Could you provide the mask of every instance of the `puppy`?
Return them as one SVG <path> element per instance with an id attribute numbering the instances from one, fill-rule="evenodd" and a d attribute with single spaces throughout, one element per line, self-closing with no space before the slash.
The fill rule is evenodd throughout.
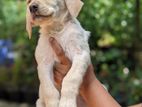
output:
<path id="1" fill-rule="evenodd" d="M 37 101 L 37 107 L 77 107 L 77 98 L 79 91 L 80 86 L 87 68 L 90 63 L 90 50 L 88 44 L 89 32 L 85 31 L 81 26 L 79 22 L 76 18 L 78 15 L 83 5 L 83 3 L 79 0 L 27 0 L 27 16 L 26 14 L 27 20 L 27 29 L 29 36 L 29 38 L 31 38 L 32 28 L 34 26 L 39 26 L 40 28 L 40 35 L 36 49 L 35 54 L 36 60 L 38 64 L 38 74 L 40 82 L 39 93 L 39 98 Z M 55 62 L 59 62 L 59 61 L 56 56 L 50 45 L 49 40 L 50 37 L 54 37 L 60 44 L 64 50 L 65 54 L 69 57 L 72 62 L 72 67 L 64 78 L 62 84 L 61 92 L 58 91 L 55 87 L 54 81 L 53 78 L 53 66 Z"/>

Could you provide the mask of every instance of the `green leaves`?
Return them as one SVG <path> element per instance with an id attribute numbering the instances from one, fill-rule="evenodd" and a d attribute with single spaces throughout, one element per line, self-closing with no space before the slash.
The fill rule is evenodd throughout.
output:
<path id="1" fill-rule="evenodd" d="M 84 1 L 85 3 L 82 13 L 79 18 L 83 25 L 86 29 L 91 30 L 92 34 L 92 37 L 91 37 L 93 40 L 96 39 L 96 41 L 101 38 L 104 33 L 107 32 L 114 36 L 115 40 L 117 41 L 116 45 L 123 47 L 128 45 L 121 42 L 123 39 L 125 42 L 127 41 L 129 45 L 128 46 L 130 47 L 132 43 L 131 44 L 131 39 L 135 31 L 134 30 L 134 11 L 135 5 L 134 7 L 135 2 L 132 0 L 125 2 L 121 0 L 115 1 L 117 0 L 108 0 L 110 1 L 102 0 L 91 0 L 87 1 Z M 91 47 L 98 46 L 98 45 L 91 40 Z"/>
<path id="2" fill-rule="evenodd" d="M 141 67 L 142 60 L 141 56 L 136 54 L 138 50 L 136 48 L 138 48 L 142 46 L 141 40 L 139 39 L 139 35 L 135 35 L 137 34 L 136 23 L 135 16 L 136 18 L 136 1 L 134 0 L 126 0 L 128 1 L 122 0 L 84 0 L 85 4 L 82 12 L 79 18 L 82 24 L 86 29 L 91 31 L 91 37 L 89 42 L 92 50 L 91 53 L 92 57 L 92 61 L 97 71 L 98 77 L 108 86 L 111 93 L 121 102 L 125 102 L 125 104 L 132 104 L 132 103 L 140 101 L 141 95 L 139 91 L 137 90 L 141 90 L 141 86 L 132 84 L 133 83 L 138 83 L 138 80 L 141 84 L 141 78 L 142 76 L 139 74 L 142 70 L 138 70 L 139 67 Z M 141 21 L 142 19 L 142 13 L 140 19 Z M 138 77 L 133 75 L 139 75 L 139 77 Z M 141 6 L 141 10 L 139 11 L 142 11 L 142 6 Z M 142 36 L 142 30 L 140 33 L 141 33 Z M 141 3 L 140 5 L 142 4 L 142 0 Z M 123 95 L 120 94 L 123 93 Z M 134 46 L 135 43 L 135 47 Z"/>
<path id="3" fill-rule="evenodd" d="M 84 6 L 79 17 L 81 23 L 85 29 L 91 31 L 91 37 L 89 43 L 91 48 L 91 52 L 92 62 L 95 66 L 97 77 L 107 86 L 109 90 L 112 94 L 120 103 L 125 102 L 125 105 L 132 104 L 136 102 L 139 102 L 142 97 L 141 91 L 142 89 L 142 81 L 141 77 L 142 73 L 141 66 L 142 68 L 142 58 L 140 54 L 142 46 L 141 38 L 142 34 L 142 29 L 137 36 L 136 21 L 136 5 L 135 0 L 84 0 Z M 14 48 L 17 53 L 19 57 L 16 58 L 15 64 L 12 69 L 8 69 L 7 71 L 11 71 L 13 73 L 10 73 L 12 80 L 6 77 L 10 72 L 5 72 L 7 68 L 0 68 L 1 74 L 3 78 L 0 78 L 0 84 L 8 84 L 3 81 L 10 81 L 14 86 L 25 85 L 31 86 L 33 87 L 37 85 L 35 81 L 37 81 L 36 68 L 34 57 L 34 51 L 36 44 L 38 36 L 37 29 L 34 29 L 34 37 L 29 41 L 25 28 L 25 10 L 26 12 L 25 0 L 0 0 L 0 38 L 11 38 L 14 43 Z M 142 14 L 140 14 L 140 22 L 142 19 Z M 140 13 L 142 10 L 142 5 L 140 8 Z M 140 5 L 142 4 L 142 0 L 140 0 Z M 139 23 L 142 25 L 142 22 Z"/>

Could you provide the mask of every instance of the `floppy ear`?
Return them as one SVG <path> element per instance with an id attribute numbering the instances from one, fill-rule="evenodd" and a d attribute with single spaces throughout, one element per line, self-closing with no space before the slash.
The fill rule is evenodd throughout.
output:
<path id="1" fill-rule="evenodd" d="M 29 37 L 29 39 L 31 39 L 32 33 L 32 18 L 30 12 L 30 11 L 27 7 L 26 18 L 26 29 L 28 33 Z"/>
<path id="2" fill-rule="evenodd" d="M 84 3 L 80 0 L 65 0 L 66 5 L 69 11 L 72 16 L 73 17 L 77 17 L 82 8 L 82 7 Z"/>

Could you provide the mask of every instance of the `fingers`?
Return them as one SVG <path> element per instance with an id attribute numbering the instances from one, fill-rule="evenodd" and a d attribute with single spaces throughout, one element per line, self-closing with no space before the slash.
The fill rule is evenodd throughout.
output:
<path id="1" fill-rule="evenodd" d="M 57 84 L 60 84 L 61 83 L 63 79 L 63 75 L 59 72 L 55 70 L 54 71 L 54 76 L 55 74 L 54 79 Z"/>
<path id="2" fill-rule="evenodd" d="M 59 63 L 55 63 L 54 68 L 55 70 L 61 73 L 61 75 L 65 76 L 69 70 L 71 66 L 70 64 L 66 65 L 61 64 Z"/>
<path id="3" fill-rule="evenodd" d="M 61 84 L 64 77 L 67 73 L 69 70 L 71 66 L 71 62 L 68 57 L 66 57 L 64 52 L 62 48 L 58 42 L 52 37 L 49 39 L 49 41 L 54 51 L 60 62 L 61 63 L 55 63 L 54 68 L 54 78 L 56 87 L 59 89 L 61 88 Z"/>
<path id="4" fill-rule="evenodd" d="M 59 72 L 54 70 L 54 82 L 57 89 L 60 90 L 61 89 L 61 85 L 63 78 L 63 77 Z"/>
<path id="5" fill-rule="evenodd" d="M 58 56 L 60 56 L 64 55 L 63 49 L 62 48 L 58 42 L 52 37 L 51 36 L 49 40 L 53 49 Z"/>
<path id="6" fill-rule="evenodd" d="M 63 65 L 59 63 L 55 63 L 54 68 L 54 78 L 57 83 L 57 84 L 61 84 L 62 81 L 65 75 L 66 75 L 70 68 L 70 65 Z"/>
<path id="7" fill-rule="evenodd" d="M 61 63 L 61 64 L 65 64 L 65 65 L 69 63 L 71 63 L 69 59 L 69 58 L 66 57 L 64 52 L 62 48 L 58 42 L 52 37 L 51 36 L 49 40 L 53 49 Z"/>

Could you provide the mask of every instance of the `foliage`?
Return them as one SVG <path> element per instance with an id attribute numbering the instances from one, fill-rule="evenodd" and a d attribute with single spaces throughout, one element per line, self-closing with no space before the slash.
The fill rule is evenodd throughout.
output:
<path id="1" fill-rule="evenodd" d="M 36 37 L 31 40 L 29 40 L 25 29 L 25 6 L 25 1 L 21 1 L 11 0 L 8 1 L 0 1 L 0 4 L 2 4 L 2 7 L 0 7 L 0 15 L 1 13 L 0 22 L 1 22 L 0 27 L 0 37 L 6 39 L 12 39 L 13 43 L 14 41 L 14 45 L 15 57 L 16 57 L 14 65 L 10 68 L 9 68 L 7 73 L 5 71 L 7 70 L 5 69 L 4 71 L 2 66 L 0 69 L 1 73 L 5 72 L 7 76 L 9 72 L 11 72 L 14 74 L 12 76 L 8 78 L 8 82 L 6 83 L 0 84 L 3 85 L 7 85 L 5 86 L 12 85 L 12 87 L 18 88 L 20 86 L 33 87 L 38 85 L 35 83 L 38 83 L 36 72 L 36 66 L 34 58 L 34 51 L 36 43 L 37 37 Z M 35 35 L 38 35 L 36 31 Z"/>
<path id="2" fill-rule="evenodd" d="M 139 60 L 141 56 L 137 57 L 136 53 L 142 54 L 139 48 L 141 44 L 140 40 L 141 42 L 142 31 L 138 33 L 140 35 L 136 35 L 138 31 L 137 28 L 135 19 L 136 17 L 136 2 L 132 0 L 117 0 L 119 1 L 113 0 L 108 0 L 110 1 L 102 0 L 91 0 L 87 1 L 83 1 L 85 2 L 85 6 L 83 9 L 82 13 L 79 18 L 85 28 L 91 31 L 92 33 L 90 40 L 90 46 L 92 50 L 91 54 L 92 56 L 92 61 L 96 69 L 98 76 L 107 87 L 112 94 L 119 102 L 127 104 L 130 104 L 141 101 L 142 96 L 141 92 L 142 88 L 140 85 L 142 82 L 141 76 L 135 76 L 141 74 L 141 68 L 140 63 L 142 60 L 137 61 Z"/>
<path id="3" fill-rule="evenodd" d="M 89 41 L 91 49 L 92 63 L 94 64 L 98 78 L 106 85 L 109 91 L 121 104 L 126 105 L 133 104 L 139 102 L 142 98 L 142 92 L 141 94 L 142 87 L 141 82 L 142 84 L 142 63 L 141 48 L 142 44 L 141 41 L 142 35 L 142 31 L 138 32 L 136 24 L 137 23 L 136 18 L 136 1 L 132 0 L 84 0 L 85 4 L 81 13 L 79 19 L 84 28 L 91 31 L 91 37 Z M 38 83 L 36 71 L 36 64 L 34 60 L 34 51 L 38 36 L 37 30 L 35 28 L 34 33 L 35 37 L 31 38 L 33 39 L 29 41 L 25 29 L 25 1 L 19 0 L 8 0 L 4 1 L 1 0 L 0 3 L 1 4 L 0 11 L 0 38 L 11 39 L 14 43 L 14 50 L 17 56 L 14 65 L 10 68 L 0 67 L 0 86 L 7 86 L 10 84 L 11 87 L 17 87 L 17 88 L 22 86 L 35 88 L 38 85 L 35 83 Z M 139 14 L 141 20 L 142 18 L 142 14 Z M 142 1 L 139 2 L 142 4 Z M 139 9 L 142 11 L 142 8 Z"/>

